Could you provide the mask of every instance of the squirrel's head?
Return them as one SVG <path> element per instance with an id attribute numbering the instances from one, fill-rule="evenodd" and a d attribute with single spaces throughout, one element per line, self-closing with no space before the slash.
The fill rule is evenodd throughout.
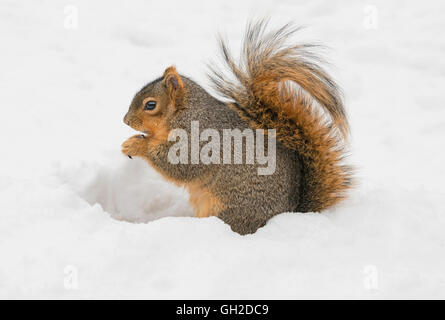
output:
<path id="1" fill-rule="evenodd" d="M 185 104 L 186 89 L 180 75 L 177 72 L 175 67 L 171 66 L 165 70 L 164 75 L 143 87 L 135 96 L 132 101 L 128 111 L 124 118 L 124 123 L 136 130 L 149 135 L 156 135 L 161 131 L 166 132 L 166 121 L 170 118 L 180 109 L 184 108 Z"/>

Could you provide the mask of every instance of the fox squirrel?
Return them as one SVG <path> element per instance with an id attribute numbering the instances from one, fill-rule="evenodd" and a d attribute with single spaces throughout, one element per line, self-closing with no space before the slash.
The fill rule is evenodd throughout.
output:
<path id="1" fill-rule="evenodd" d="M 331 78 L 320 66 L 311 45 L 286 45 L 286 39 L 299 29 L 289 24 L 273 32 L 267 32 L 267 22 L 261 21 L 247 25 L 241 62 L 234 61 L 224 41 L 220 40 L 223 59 L 232 75 L 233 81 L 222 72 L 212 67 L 209 77 L 218 93 L 230 101 L 226 103 L 218 100 L 208 93 L 194 81 L 178 73 L 174 66 L 167 68 L 162 76 L 143 87 L 135 96 L 124 119 L 125 124 L 142 133 L 125 140 L 121 151 L 130 158 L 134 156 L 143 158 L 167 180 L 187 188 L 197 217 L 217 216 L 230 226 L 232 230 L 241 234 L 253 233 L 275 215 L 284 212 L 319 212 L 338 203 L 345 198 L 352 185 L 353 172 L 350 166 L 344 165 L 345 149 L 349 128 L 339 88 Z M 174 128 L 181 128 L 190 134 L 193 121 L 199 121 L 200 128 L 211 128 L 220 132 L 224 129 L 264 129 L 264 135 L 269 136 L 268 129 L 275 129 L 276 142 L 276 170 L 270 175 L 258 175 L 258 164 L 232 164 L 172 163 L 168 158 L 170 148 L 176 143 L 168 136 Z M 187 150 L 194 149 L 186 145 Z"/>

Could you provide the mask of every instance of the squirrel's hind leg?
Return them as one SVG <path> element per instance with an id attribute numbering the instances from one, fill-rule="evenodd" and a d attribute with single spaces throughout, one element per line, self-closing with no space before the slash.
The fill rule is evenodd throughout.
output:
<path id="1" fill-rule="evenodd" d="M 265 216 L 258 214 L 258 211 L 250 208 L 241 207 L 239 208 L 234 207 L 225 209 L 218 214 L 218 217 L 222 219 L 226 223 L 230 226 L 233 231 L 243 235 L 255 233 L 258 229 L 264 226 L 269 218 Z"/>

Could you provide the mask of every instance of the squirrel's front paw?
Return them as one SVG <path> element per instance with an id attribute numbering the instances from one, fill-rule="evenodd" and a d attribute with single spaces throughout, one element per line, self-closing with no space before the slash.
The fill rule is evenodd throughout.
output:
<path id="1" fill-rule="evenodd" d="M 147 138 L 143 135 L 140 134 L 133 136 L 123 142 L 122 147 L 122 153 L 131 158 L 134 156 L 140 156 L 144 155 L 147 151 Z"/>

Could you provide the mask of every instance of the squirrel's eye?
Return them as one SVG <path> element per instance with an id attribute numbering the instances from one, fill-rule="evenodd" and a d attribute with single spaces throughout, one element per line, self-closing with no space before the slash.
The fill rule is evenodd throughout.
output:
<path id="1" fill-rule="evenodd" d="M 148 101 L 147 101 L 144 107 L 145 110 L 154 110 L 156 107 L 156 101 L 152 100 Z"/>

